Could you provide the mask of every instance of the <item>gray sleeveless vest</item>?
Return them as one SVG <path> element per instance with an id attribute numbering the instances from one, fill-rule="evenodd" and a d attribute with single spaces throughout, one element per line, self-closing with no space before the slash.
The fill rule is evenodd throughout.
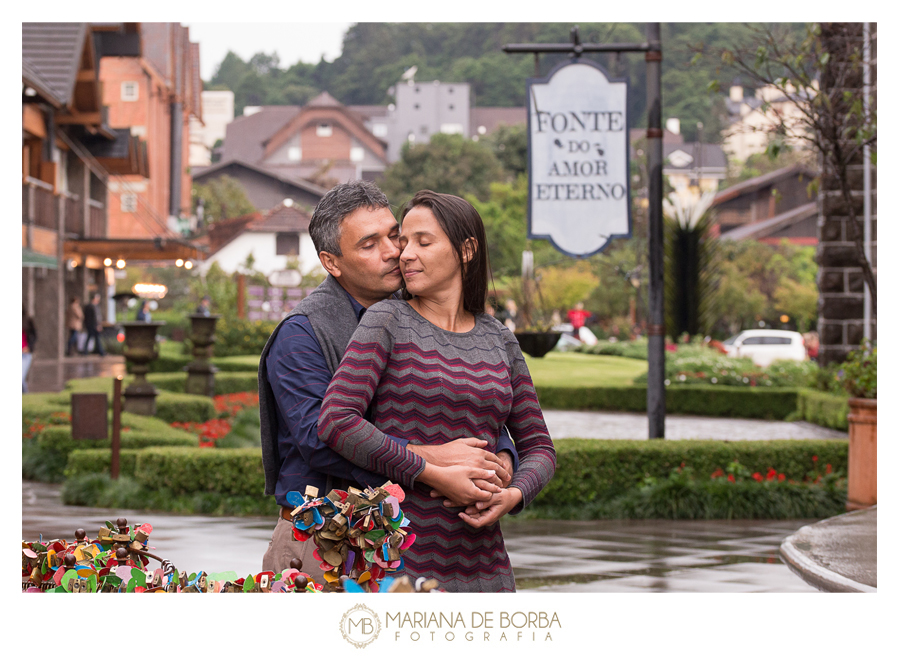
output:
<path id="1" fill-rule="evenodd" d="M 279 455 L 277 429 L 277 410 L 274 394 L 268 380 L 266 360 L 273 341 L 286 320 L 296 315 L 305 315 L 309 320 L 324 355 L 329 370 L 333 376 L 358 325 L 358 319 L 346 292 L 334 277 L 328 275 L 324 282 L 285 316 L 270 336 L 261 354 L 258 372 L 262 456 L 265 478 L 265 495 L 273 495 L 283 460 Z"/>

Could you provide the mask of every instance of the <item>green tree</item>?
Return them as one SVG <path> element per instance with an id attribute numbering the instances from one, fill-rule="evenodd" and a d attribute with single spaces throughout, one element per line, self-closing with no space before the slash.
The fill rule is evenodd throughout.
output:
<path id="1" fill-rule="evenodd" d="M 502 123 L 492 132 L 483 139 L 484 143 L 488 144 L 499 161 L 512 178 L 527 174 L 527 155 L 528 137 L 527 130 L 524 124 L 510 126 Z"/>
<path id="2" fill-rule="evenodd" d="M 720 241 L 718 247 L 717 267 L 720 273 L 715 306 L 718 319 L 713 331 L 731 335 L 742 329 L 754 327 L 760 320 L 772 326 L 781 326 L 779 317 L 786 313 L 799 330 L 804 331 L 815 326 L 818 293 L 815 281 L 817 268 L 814 247 L 792 245 L 785 240 L 776 246 L 751 240 L 741 241 Z"/>
<path id="3" fill-rule="evenodd" d="M 485 201 L 489 196 L 491 183 L 503 180 L 505 176 L 503 168 L 488 146 L 459 135 L 434 134 L 428 144 L 404 144 L 400 159 L 386 170 L 380 185 L 394 205 L 401 206 L 419 190 L 424 189 L 461 196 L 472 195 Z"/>
<path id="4" fill-rule="evenodd" d="M 256 209 L 247 197 L 243 188 L 236 178 L 224 175 L 204 184 L 194 183 L 192 190 L 192 195 L 195 212 L 199 202 L 203 201 L 203 212 L 204 220 L 208 223 L 220 220 L 238 217 L 255 211 Z"/>

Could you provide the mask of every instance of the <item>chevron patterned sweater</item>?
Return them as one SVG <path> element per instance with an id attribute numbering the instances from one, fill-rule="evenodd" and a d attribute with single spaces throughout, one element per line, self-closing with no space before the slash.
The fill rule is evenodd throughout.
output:
<path id="1" fill-rule="evenodd" d="M 386 300 L 368 308 L 324 397 L 318 424 L 320 439 L 352 462 L 404 485 L 407 495 L 402 507 L 418 539 L 404 555 L 405 571 L 410 577 L 435 577 L 447 591 L 470 592 L 515 591 L 515 583 L 499 524 L 476 530 L 457 517 L 460 508 L 449 508 L 429 496 L 430 488 L 415 481 L 425 466 L 422 458 L 386 438 L 385 433 L 410 439 L 412 443 L 435 445 L 468 436 L 488 440 L 488 450 L 495 452 L 501 425 L 508 426 L 521 460 L 511 484 L 523 492 L 523 506 L 529 504 L 555 472 L 556 455 L 543 418 L 528 369 L 516 339 L 505 326 L 487 314 L 476 314 L 476 325 L 470 332 L 456 333 L 440 329 L 423 318 L 404 301 Z M 371 404 L 371 422 L 364 417 Z"/>

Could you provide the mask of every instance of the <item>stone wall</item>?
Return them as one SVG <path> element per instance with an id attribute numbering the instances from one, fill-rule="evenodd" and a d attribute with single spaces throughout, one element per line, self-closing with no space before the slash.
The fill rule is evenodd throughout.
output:
<path id="1" fill-rule="evenodd" d="M 848 209 L 842 199 L 837 173 L 829 168 L 823 160 L 821 184 L 818 199 L 819 212 L 817 260 L 818 264 L 820 363 L 825 364 L 843 360 L 847 353 L 858 346 L 864 335 L 864 281 L 853 238 Z M 863 23 L 822 23 L 822 37 L 826 47 L 833 55 L 821 80 L 822 91 L 832 88 L 842 69 L 848 65 L 846 54 L 846 43 L 856 43 L 862 52 Z M 863 210 L 863 159 L 861 150 L 846 169 L 852 190 L 853 208 L 862 234 Z M 871 179 L 871 224 L 872 228 L 871 259 L 873 269 L 877 268 L 877 182 L 876 169 L 873 164 Z M 877 25 L 871 22 L 871 106 L 875 109 L 876 87 L 876 59 Z M 842 87 L 859 96 L 863 87 L 862 68 L 858 67 Z M 877 339 L 876 318 L 873 310 L 871 322 L 871 337 Z"/>

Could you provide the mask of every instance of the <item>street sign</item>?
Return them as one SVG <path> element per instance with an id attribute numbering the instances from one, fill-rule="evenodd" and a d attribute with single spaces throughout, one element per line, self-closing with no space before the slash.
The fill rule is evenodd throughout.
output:
<path id="1" fill-rule="evenodd" d="M 277 287 L 286 287 L 291 288 L 299 286 L 302 280 L 302 275 L 298 270 L 290 269 L 284 270 L 276 270 L 269 274 L 268 280 L 271 285 Z"/>
<path id="2" fill-rule="evenodd" d="M 545 78 L 530 78 L 527 83 L 529 180 L 528 213 L 528 238 L 547 239 L 560 251 L 573 257 L 586 257 L 603 250 L 613 238 L 631 237 L 629 154 L 627 110 L 627 84 L 625 79 L 610 79 L 601 67 L 590 61 L 575 59 L 557 67 Z"/>

